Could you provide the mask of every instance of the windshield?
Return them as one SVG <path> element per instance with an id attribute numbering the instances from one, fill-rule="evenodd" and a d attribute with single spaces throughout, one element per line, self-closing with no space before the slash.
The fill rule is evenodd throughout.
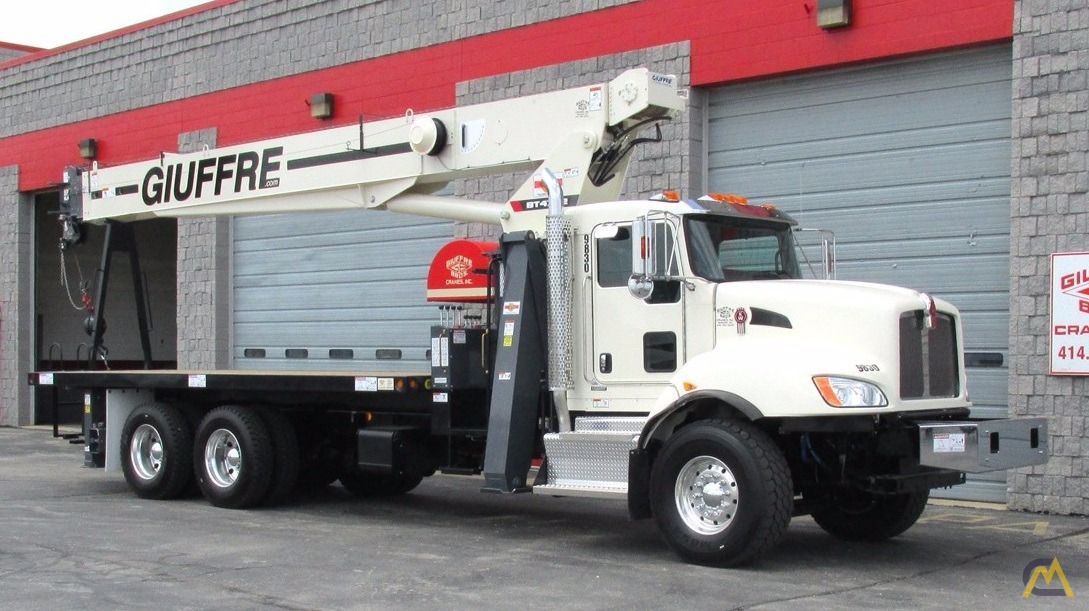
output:
<path id="1" fill-rule="evenodd" d="M 700 277 L 716 282 L 758 279 L 793 278 L 801 277 L 795 253 L 795 245 L 790 225 L 785 223 L 716 215 L 689 215 L 684 218 L 687 248 L 693 272 Z"/>

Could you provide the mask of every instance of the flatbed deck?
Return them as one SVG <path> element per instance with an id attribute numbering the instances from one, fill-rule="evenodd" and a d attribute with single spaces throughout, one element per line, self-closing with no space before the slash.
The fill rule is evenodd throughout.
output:
<path id="1" fill-rule="evenodd" d="M 233 402 L 299 406 L 322 406 L 335 409 L 367 409 L 376 411 L 419 412 L 427 411 L 432 400 L 430 376 L 412 371 L 383 370 L 379 371 L 294 371 L 260 370 L 101 370 L 97 371 L 43 371 L 29 374 L 29 384 L 37 386 L 51 386 L 88 392 L 140 390 L 154 393 L 157 400 L 184 398 L 190 401 L 216 403 Z"/>

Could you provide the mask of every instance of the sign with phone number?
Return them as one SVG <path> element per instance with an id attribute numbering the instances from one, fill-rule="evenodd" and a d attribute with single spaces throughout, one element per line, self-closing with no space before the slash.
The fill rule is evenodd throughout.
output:
<path id="1" fill-rule="evenodd" d="M 1051 314 L 1050 337 L 1050 374 L 1065 375 L 1089 375 L 1089 253 L 1078 252 L 1074 253 L 1054 253 L 1051 257 Z"/>

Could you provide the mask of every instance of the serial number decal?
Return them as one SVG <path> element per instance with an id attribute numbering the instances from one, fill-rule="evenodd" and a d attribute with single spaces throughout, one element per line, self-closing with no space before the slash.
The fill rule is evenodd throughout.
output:
<path id="1" fill-rule="evenodd" d="M 878 372 L 881 370 L 877 364 L 856 364 L 855 366 L 860 373 Z"/>

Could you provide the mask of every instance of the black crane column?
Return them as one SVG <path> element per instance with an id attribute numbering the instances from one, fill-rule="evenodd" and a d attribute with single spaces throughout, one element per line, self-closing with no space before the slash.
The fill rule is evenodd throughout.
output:
<path id="1" fill-rule="evenodd" d="M 530 490 L 525 480 L 530 465 L 535 440 L 542 386 L 547 364 L 546 264 L 543 241 L 536 239 L 531 231 L 503 235 L 500 242 L 505 281 L 499 313 L 496 354 L 492 375 L 492 389 L 484 467 L 484 492 L 522 492 Z"/>

